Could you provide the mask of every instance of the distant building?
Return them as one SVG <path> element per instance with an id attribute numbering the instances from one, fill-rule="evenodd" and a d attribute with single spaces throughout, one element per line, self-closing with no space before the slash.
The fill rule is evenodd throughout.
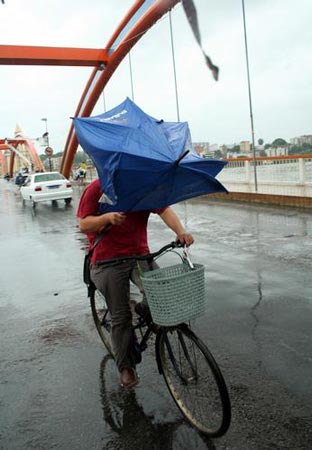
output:
<path id="1" fill-rule="evenodd" d="M 216 152 L 219 150 L 218 145 L 219 144 L 210 144 L 207 142 L 197 142 L 192 144 L 197 153 L 202 156 L 205 157 L 209 157 L 213 158 L 214 157 Z"/>
<path id="2" fill-rule="evenodd" d="M 312 135 L 303 135 L 298 137 L 292 138 L 290 140 L 290 144 L 293 145 L 302 146 L 303 144 L 307 144 L 312 145 Z"/>
<path id="3" fill-rule="evenodd" d="M 218 144 L 214 143 L 215 144 L 209 144 L 209 151 L 211 152 L 215 152 L 220 149 L 219 148 Z"/>
<path id="4" fill-rule="evenodd" d="M 267 155 L 267 156 L 271 157 L 280 156 L 284 156 L 288 155 L 289 151 L 289 146 L 284 146 L 282 147 L 271 147 L 265 150 Z"/>
<path id="5" fill-rule="evenodd" d="M 229 159 L 249 158 L 250 158 L 250 153 L 246 153 L 230 151 L 227 151 L 226 154 L 226 158 Z"/>
<path id="6" fill-rule="evenodd" d="M 228 150 L 228 146 L 224 144 L 222 145 L 220 145 L 219 149 L 223 155 L 226 155 Z"/>
<path id="7" fill-rule="evenodd" d="M 50 167 L 52 171 L 59 171 L 60 169 L 62 158 L 63 157 L 54 157 L 52 156 L 49 161 L 49 158 L 46 158 L 44 162 L 44 166 L 46 170 L 50 170 Z"/>
<path id="8" fill-rule="evenodd" d="M 54 170 L 59 170 L 61 166 L 62 158 L 63 157 L 54 157 L 53 160 L 54 166 Z"/>
<path id="9" fill-rule="evenodd" d="M 204 155 L 209 149 L 209 143 L 201 142 L 197 142 L 192 144 L 196 152 L 200 155 Z"/>
<path id="10" fill-rule="evenodd" d="M 249 141 L 241 141 L 240 144 L 240 152 L 246 154 L 250 153 L 251 151 L 251 142 Z"/>

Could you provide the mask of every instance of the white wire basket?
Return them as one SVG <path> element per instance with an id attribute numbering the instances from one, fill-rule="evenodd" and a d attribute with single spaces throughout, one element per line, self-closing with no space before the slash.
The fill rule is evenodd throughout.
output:
<path id="1" fill-rule="evenodd" d="M 189 321 L 203 314 L 205 309 L 205 295 L 204 266 L 199 264 L 194 264 L 194 269 L 191 269 L 188 264 L 184 263 L 142 273 L 141 277 L 145 293 L 154 323 L 164 326 L 172 326 Z"/>

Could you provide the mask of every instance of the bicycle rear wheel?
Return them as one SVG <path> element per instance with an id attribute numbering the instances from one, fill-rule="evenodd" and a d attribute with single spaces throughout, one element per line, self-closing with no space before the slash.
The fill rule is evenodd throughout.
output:
<path id="1" fill-rule="evenodd" d="M 168 388 L 178 407 L 192 426 L 211 437 L 219 437 L 226 433 L 229 427 L 231 419 L 231 409 L 229 396 L 223 376 L 215 360 L 203 342 L 185 325 L 169 329 L 163 328 L 156 343 L 157 358 Z"/>
<path id="2" fill-rule="evenodd" d="M 112 344 L 111 337 L 111 318 L 106 302 L 105 298 L 98 289 L 92 289 L 90 293 L 90 304 L 95 325 L 100 337 L 106 348 L 109 353 L 113 356 Z"/>

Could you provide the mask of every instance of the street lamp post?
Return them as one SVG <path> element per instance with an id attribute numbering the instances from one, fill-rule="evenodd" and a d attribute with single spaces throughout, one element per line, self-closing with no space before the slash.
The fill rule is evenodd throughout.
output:
<path id="1" fill-rule="evenodd" d="M 252 143 L 253 158 L 254 166 L 254 176 L 255 192 L 259 191 L 258 190 L 257 175 L 256 156 L 255 147 L 254 131 L 253 112 L 252 108 L 251 87 L 250 81 L 249 64 L 248 52 L 247 37 L 246 23 L 245 12 L 245 5 L 244 0 L 242 0 L 243 23 L 244 27 L 245 54 L 246 58 L 247 77 L 248 85 L 249 104 L 250 116 L 251 127 Z"/>
<path id="2" fill-rule="evenodd" d="M 45 118 L 40 119 L 45 122 L 45 126 L 46 130 L 45 135 L 44 133 L 43 137 L 46 138 L 47 148 L 49 148 L 49 138 L 48 127 L 47 122 L 48 124 L 48 120 L 49 119 Z M 49 166 L 50 173 L 52 171 L 51 158 L 51 156 L 48 156 Z"/>

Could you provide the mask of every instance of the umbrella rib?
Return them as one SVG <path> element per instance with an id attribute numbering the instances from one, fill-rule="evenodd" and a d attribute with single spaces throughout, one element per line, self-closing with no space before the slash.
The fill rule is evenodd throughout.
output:
<path id="1" fill-rule="evenodd" d="M 180 162 L 190 151 L 191 150 L 187 150 L 181 154 L 180 157 L 176 160 L 174 164 L 177 166 L 178 166 Z"/>

